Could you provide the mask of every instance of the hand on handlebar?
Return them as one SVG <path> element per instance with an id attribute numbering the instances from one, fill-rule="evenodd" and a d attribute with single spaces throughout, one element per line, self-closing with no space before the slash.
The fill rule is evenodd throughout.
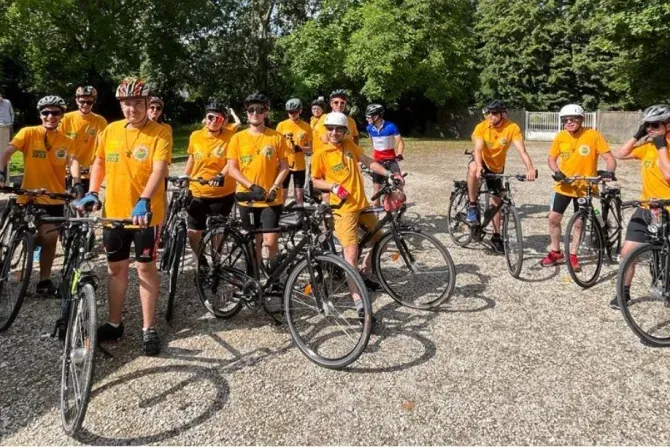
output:
<path id="1" fill-rule="evenodd" d="M 393 173 L 388 177 L 388 181 L 390 185 L 395 187 L 404 186 L 405 182 L 404 177 L 399 173 Z"/>
<path id="2" fill-rule="evenodd" d="M 397 154 L 395 158 L 396 161 L 402 161 L 404 160 L 404 156 L 401 154 Z"/>
<path id="3" fill-rule="evenodd" d="M 82 184 L 83 183 L 76 183 L 74 184 L 73 184 L 69 191 L 77 200 L 82 198 L 84 197 L 86 193 Z"/>
<path id="4" fill-rule="evenodd" d="M 528 169 L 526 175 L 526 181 L 535 181 L 536 177 L 536 170 L 532 167 Z"/>
<path id="5" fill-rule="evenodd" d="M 482 165 L 476 165 L 476 177 L 478 180 L 482 180 L 485 172 Z"/>
<path id="6" fill-rule="evenodd" d="M 267 195 L 267 196 L 265 199 L 266 202 L 270 203 L 275 201 L 276 200 L 278 187 L 274 186 L 273 186 Z"/>
<path id="7" fill-rule="evenodd" d="M 225 179 L 224 175 L 220 173 L 219 173 L 209 181 L 210 186 L 215 187 L 220 187 L 224 185 Z"/>
<path id="8" fill-rule="evenodd" d="M 94 192 L 88 192 L 84 197 L 79 200 L 75 202 L 75 206 L 78 211 L 83 212 L 90 212 L 93 210 L 98 210 L 101 208 L 102 204 L 98 197 L 98 194 Z"/>
<path id="9" fill-rule="evenodd" d="M 189 177 L 188 175 L 180 175 L 178 179 L 177 187 L 184 188 L 188 183 Z"/>
<path id="10" fill-rule="evenodd" d="M 138 225 L 143 228 L 149 226 L 151 217 L 151 208 L 150 199 L 146 198 L 140 198 L 136 204 L 133 210 L 131 215 L 134 225 Z"/>
<path id="11" fill-rule="evenodd" d="M 602 180 L 605 181 L 614 181 L 616 180 L 615 173 L 611 171 L 599 171 L 598 173 Z"/>
<path id="12" fill-rule="evenodd" d="M 338 196 L 338 198 L 342 199 L 343 200 L 348 198 L 349 194 L 349 193 L 345 188 L 338 184 L 334 184 L 331 188 L 331 191 Z"/>
<path id="13" fill-rule="evenodd" d="M 253 196 L 254 201 L 262 201 L 266 199 L 267 194 L 264 188 L 261 187 L 255 184 L 252 184 L 249 189 L 250 194 Z"/>
<path id="14" fill-rule="evenodd" d="M 552 174 L 552 179 L 557 182 L 559 182 L 563 181 L 567 178 L 566 175 L 559 170 L 559 171 L 554 172 L 553 176 Z"/>

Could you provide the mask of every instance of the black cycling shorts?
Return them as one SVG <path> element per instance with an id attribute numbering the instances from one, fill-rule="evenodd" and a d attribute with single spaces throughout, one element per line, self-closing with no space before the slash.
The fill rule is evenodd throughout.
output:
<path id="1" fill-rule="evenodd" d="M 385 160 L 381 161 L 376 161 L 383 166 L 388 170 L 394 173 L 401 173 L 401 171 L 398 162 L 395 160 Z M 387 180 L 385 176 L 377 174 L 378 173 L 373 173 L 372 176 L 373 183 L 376 184 L 382 185 L 386 184 Z"/>
<path id="2" fill-rule="evenodd" d="M 501 192 L 503 189 L 503 182 L 502 178 L 486 178 L 485 181 L 489 192 Z M 504 168 L 498 173 L 494 172 L 483 162 L 483 170 L 485 174 L 500 174 L 504 173 Z M 474 156 L 469 163 L 475 163 Z"/>
<path id="3" fill-rule="evenodd" d="M 229 216 L 235 202 L 234 193 L 226 196 L 213 198 L 193 197 L 188 208 L 188 229 L 201 231 L 206 229 L 206 223 L 208 215 L 216 215 L 225 217 Z"/>
<path id="4" fill-rule="evenodd" d="M 46 216 L 55 217 L 64 217 L 65 205 L 35 205 L 35 208 L 44 212 Z"/>
<path id="5" fill-rule="evenodd" d="M 627 241 L 631 241 L 641 243 L 647 243 L 651 241 L 651 236 L 648 230 L 649 224 L 653 221 L 652 216 L 652 211 L 648 209 L 639 208 L 635 210 L 628 224 L 625 239 Z"/>
<path id="6" fill-rule="evenodd" d="M 576 213 L 579 207 L 577 200 L 577 198 L 568 196 L 557 192 L 554 192 L 551 197 L 550 210 L 560 214 L 564 214 L 570 203 L 572 200 L 573 206 L 573 211 Z"/>
<path id="7" fill-rule="evenodd" d="M 291 177 L 293 177 L 294 184 L 295 188 L 304 189 L 306 177 L 306 170 L 300 170 L 298 171 L 289 171 L 289 173 L 284 180 L 282 184 L 282 189 L 288 189 L 290 184 Z"/>
<path id="8" fill-rule="evenodd" d="M 159 237 L 159 226 L 154 226 L 143 229 L 132 229 L 116 227 L 105 227 L 103 230 L 103 243 L 107 256 L 108 262 L 116 262 L 128 260 L 130 256 L 131 243 L 135 245 L 135 260 L 140 263 L 145 263 L 152 262 L 156 260 L 157 249 Z"/>
<path id="9" fill-rule="evenodd" d="M 238 206 L 240 219 L 246 229 L 252 229 L 251 225 L 250 216 L 253 215 L 254 222 L 253 229 L 271 229 L 278 228 L 279 220 L 283 207 L 282 205 L 267 207 L 256 207 Z"/>

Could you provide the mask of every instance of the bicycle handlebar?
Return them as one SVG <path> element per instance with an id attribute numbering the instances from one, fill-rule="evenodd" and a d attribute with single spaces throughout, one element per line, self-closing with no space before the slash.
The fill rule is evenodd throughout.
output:
<path id="1" fill-rule="evenodd" d="M 131 219 L 118 219 L 98 217 L 97 216 L 89 217 L 63 217 L 43 216 L 39 216 L 39 221 L 47 223 L 91 223 L 95 224 L 97 223 L 117 225 L 121 226 L 130 225 L 134 225 L 133 220 Z"/>
<path id="2" fill-rule="evenodd" d="M 76 199 L 73 195 L 66 193 L 56 193 L 48 192 L 44 189 L 36 189 L 32 190 L 24 189 L 12 186 L 0 186 L 0 192 L 10 194 L 22 195 L 27 196 L 34 197 L 45 196 L 54 199 L 69 201 Z"/>
<path id="3" fill-rule="evenodd" d="M 208 181 L 203 179 L 202 177 L 195 178 L 185 177 L 173 176 L 169 176 L 168 175 L 167 180 L 172 183 L 176 186 L 180 183 L 182 182 L 186 182 L 187 186 L 190 182 L 198 183 L 202 185 L 205 185 L 209 183 Z"/>
<path id="4" fill-rule="evenodd" d="M 497 178 L 515 178 L 520 181 L 526 181 L 527 174 L 521 174 L 517 173 L 513 174 L 501 174 L 489 173 L 485 173 L 483 178 L 488 178 L 492 179 Z M 537 179 L 538 175 L 538 171 L 536 168 L 535 172 L 535 176 Z"/>
<path id="5" fill-rule="evenodd" d="M 653 209 L 664 208 L 670 206 L 670 199 L 650 199 L 648 200 L 637 200 L 622 202 L 622 208 L 628 208 L 644 206 L 648 206 Z"/>

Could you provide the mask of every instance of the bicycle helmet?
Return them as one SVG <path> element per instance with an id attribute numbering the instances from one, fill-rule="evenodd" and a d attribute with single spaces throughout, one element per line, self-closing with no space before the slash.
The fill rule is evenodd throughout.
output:
<path id="1" fill-rule="evenodd" d="M 92 86 L 81 86 L 76 89 L 75 98 L 77 98 L 81 96 L 91 96 L 95 98 L 97 97 L 97 90 Z"/>
<path id="2" fill-rule="evenodd" d="M 288 111 L 298 110 L 303 108 L 303 105 L 300 99 L 296 98 L 292 98 L 287 101 L 285 105 L 285 109 Z"/>
<path id="3" fill-rule="evenodd" d="M 228 110 L 226 106 L 222 103 L 215 100 L 212 100 L 206 105 L 205 110 L 206 113 L 211 112 L 219 113 L 224 116 L 228 117 Z"/>
<path id="4" fill-rule="evenodd" d="M 317 106 L 324 110 L 325 110 L 326 106 L 326 103 L 324 97 L 319 97 L 312 101 L 311 106 Z"/>
<path id="5" fill-rule="evenodd" d="M 252 104 L 260 104 L 264 106 L 269 109 L 270 107 L 270 102 L 268 97 L 261 93 L 257 92 L 250 95 L 245 98 L 244 103 L 245 108 Z"/>
<path id="6" fill-rule="evenodd" d="M 138 79 L 124 79 L 118 87 L 116 91 L 116 98 L 120 100 L 124 99 L 141 98 L 145 98 L 150 96 L 150 89 L 149 85 Z"/>
<path id="7" fill-rule="evenodd" d="M 585 115 L 584 109 L 580 105 L 574 104 L 569 104 L 560 109 L 559 118 L 563 118 L 565 116 L 579 116 L 583 118 Z"/>
<path id="8" fill-rule="evenodd" d="M 63 113 L 67 108 L 65 101 L 61 97 L 53 95 L 49 95 L 44 97 L 39 100 L 37 106 L 37 110 L 40 111 L 46 107 L 52 106 L 59 107 Z"/>
<path id="9" fill-rule="evenodd" d="M 645 109 L 642 115 L 641 122 L 665 122 L 670 121 L 670 105 L 664 104 L 658 104 L 649 107 Z"/>
<path id="10" fill-rule="evenodd" d="M 151 97 L 150 101 L 149 99 L 149 104 L 156 104 L 160 106 L 160 107 L 164 107 L 164 103 L 162 99 L 158 97 Z"/>
<path id="11" fill-rule="evenodd" d="M 488 103 L 484 109 L 484 113 L 495 112 L 501 112 L 503 113 L 508 111 L 508 106 L 503 100 L 495 99 Z"/>
<path id="12" fill-rule="evenodd" d="M 374 104 L 369 104 L 366 108 L 365 112 L 365 116 L 368 117 L 380 115 L 383 115 L 384 111 L 385 111 L 383 106 L 379 104 L 373 103 Z"/>
<path id="13" fill-rule="evenodd" d="M 338 97 L 343 99 L 348 102 L 349 101 L 349 97 L 346 91 L 342 89 L 337 89 L 330 93 L 330 100 L 331 100 Z"/>
<path id="14" fill-rule="evenodd" d="M 348 128 L 348 119 L 346 115 L 340 112 L 332 112 L 327 114 L 324 122 L 324 126 L 332 126 L 343 127 Z"/>

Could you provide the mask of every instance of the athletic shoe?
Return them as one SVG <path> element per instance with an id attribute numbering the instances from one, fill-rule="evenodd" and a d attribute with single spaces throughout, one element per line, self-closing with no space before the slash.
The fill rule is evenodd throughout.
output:
<path id="1" fill-rule="evenodd" d="M 577 256 L 574 254 L 570 254 L 569 259 L 570 259 L 570 263 L 574 272 L 581 272 L 581 268 L 579 264 Z"/>
<path id="2" fill-rule="evenodd" d="M 143 351 L 145 355 L 149 356 L 153 356 L 157 355 L 160 351 L 160 339 L 157 332 L 155 328 L 151 327 L 143 331 Z"/>
<path id="3" fill-rule="evenodd" d="M 36 295 L 40 295 L 46 298 L 56 298 L 57 289 L 56 288 L 50 279 L 39 281 L 36 287 Z"/>
<path id="4" fill-rule="evenodd" d="M 466 222 L 470 224 L 473 224 L 478 222 L 478 210 L 477 206 L 469 206 L 466 218 Z"/>
<path id="5" fill-rule="evenodd" d="M 492 237 L 490 241 L 492 245 L 495 252 L 503 254 L 504 252 L 504 246 L 502 238 L 500 236 L 494 237 L 496 236 Z"/>
<path id="6" fill-rule="evenodd" d="M 383 290 L 379 283 L 375 281 L 370 278 L 364 278 L 364 283 L 368 291 L 375 292 Z"/>
<path id="7" fill-rule="evenodd" d="M 107 322 L 101 326 L 97 330 L 97 335 L 98 343 L 101 343 L 109 341 L 118 341 L 123 335 L 124 331 L 124 327 L 122 322 L 117 328 L 113 326 Z"/>
<path id="8" fill-rule="evenodd" d="M 564 262 L 565 258 L 562 252 L 549 251 L 546 257 L 541 260 L 541 265 L 544 267 L 550 267 Z"/>
<path id="9" fill-rule="evenodd" d="M 618 302 L 618 298 L 616 296 L 610 301 L 609 306 L 609 307 L 615 310 L 620 310 L 620 307 Z M 626 297 L 626 302 L 630 301 L 630 297 Z"/>

